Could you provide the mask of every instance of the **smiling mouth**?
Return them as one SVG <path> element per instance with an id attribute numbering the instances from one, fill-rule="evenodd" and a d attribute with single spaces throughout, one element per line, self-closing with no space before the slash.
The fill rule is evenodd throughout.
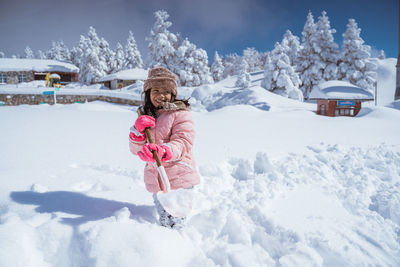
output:
<path id="1" fill-rule="evenodd" d="M 155 103 L 157 106 L 161 106 L 164 102 L 165 101 L 160 101 L 156 100 Z"/>

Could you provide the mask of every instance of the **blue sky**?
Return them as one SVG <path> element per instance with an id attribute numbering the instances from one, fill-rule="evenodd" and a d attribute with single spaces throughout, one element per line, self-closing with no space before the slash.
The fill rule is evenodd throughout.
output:
<path id="1" fill-rule="evenodd" d="M 335 41 L 341 46 L 343 33 L 349 18 L 354 18 L 362 30 L 361 35 L 365 42 L 372 47 L 374 55 L 382 48 L 388 57 L 397 57 L 398 34 L 398 0 L 305 0 L 301 1 L 289 0 L 168 0 L 72 0 L 68 1 L 52 0 L 1 0 L 0 17 L 0 31 L 2 35 L 0 42 L 0 50 L 8 56 L 15 54 L 22 54 L 27 44 L 35 51 L 48 49 L 52 41 L 63 40 L 69 48 L 77 45 L 80 35 L 87 34 L 89 26 L 95 27 L 98 35 L 105 38 L 114 50 L 117 41 L 125 45 L 129 29 L 133 32 L 143 57 L 147 56 L 147 43 L 145 39 L 154 23 L 153 12 L 159 9 L 165 9 L 170 15 L 170 20 L 173 24 L 170 30 L 175 33 L 179 32 L 198 46 L 206 50 L 211 61 L 216 50 L 222 55 L 232 53 L 241 54 L 246 47 L 253 47 L 263 52 L 272 50 L 275 42 L 280 41 L 287 28 L 300 37 L 308 12 L 311 11 L 316 21 L 323 10 L 326 11 L 332 26 L 337 31 L 334 35 Z"/>

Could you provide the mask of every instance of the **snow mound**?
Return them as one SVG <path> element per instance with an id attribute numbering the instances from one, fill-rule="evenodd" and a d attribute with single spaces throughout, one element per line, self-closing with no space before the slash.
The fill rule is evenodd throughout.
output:
<path id="1" fill-rule="evenodd" d="M 204 106 L 208 111 L 212 111 L 218 109 L 228 106 L 241 105 L 249 105 L 265 111 L 274 110 L 285 109 L 289 108 L 311 110 L 316 108 L 311 104 L 305 103 L 287 98 L 270 92 L 256 83 L 248 88 L 239 88 L 235 87 L 235 76 L 233 76 L 214 84 L 203 85 L 194 89 L 192 93 L 191 97 L 195 98 L 197 102 Z"/>

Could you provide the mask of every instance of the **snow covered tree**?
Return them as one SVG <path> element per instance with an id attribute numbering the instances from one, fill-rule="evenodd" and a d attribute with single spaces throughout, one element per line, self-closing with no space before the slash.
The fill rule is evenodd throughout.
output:
<path id="1" fill-rule="evenodd" d="M 236 87 L 246 88 L 250 87 L 251 83 L 250 75 L 248 71 L 247 71 L 249 68 L 248 63 L 245 58 L 242 57 L 241 59 L 240 68 L 240 73 L 239 73 L 236 81 L 235 84 Z"/>
<path id="2" fill-rule="evenodd" d="M 384 50 L 380 50 L 378 58 L 382 60 L 386 58 L 386 56 Z"/>
<path id="3" fill-rule="evenodd" d="M 212 78 L 210 74 L 210 70 L 208 66 L 208 57 L 206 51 L 200 48 L 198 48 L 186 38 L 175 52 L 174 63 L 172 69 L 172 71 L 178 75 L 181 86 L 198 86 L 202 84 L 212 83 Z"/>
<path id="4" fill-rule="evenodd" d="M 118 41 L 116 48 L 115 55 L 114 68 L 114 72 L 117 72 L 123 70 L 125 66 L 125 56 L 124 51 L 122 46 Z"/>
<path id="5" fill-rule="evenodd" d="M 46 59 L 46 55 L 42 50 L 38 50 L 37 54 L 37 58 L 40 59 Z"/>
<path id="6" fill-rule="evenodd" d="M 156 21 L 152 28 L 150 33 L 150 37 L 145 39 L 149 42 L 148 46 L 149 50 L 149 67 L 160 66 L 166 67 L 172 70 L 174 60 L 177 40 L 177 36 L 169 31 L 168 29 L 172 24 L 169 20 L 168 22 L 169 15 L 166 11 L 162 10 L 158 10 L 154 14 Z"/>
<path id="7" fill-rule="evenodd" d="M 309 97 L 308 96 L 312 89 L 320 83 L 323 79 L 322 71 L 325 66 L 320 60 L 319 52 L 315 50 L 316 42 L 317 27 L 314 21 L 313 16 L 311 12 L 309 12 L 302 33 L 302 39 L 301 48 L 298 54 L 297 63 L 297 70 L 299 74 L 301 82 L 301 86 L 300 89 L 302 90 L 304 97 Z"/>
<path id="8" fill-rule="evenodd" d="M 77 55 L 79 58 L 79 63 L 78 67 L 80 67 L 79 80 L 88 84 L 95 82 L 99 78 L 105 76 L 107 73 L 107 64 L 104 57 L 101 55 L 100 40 L 94 28 L 90 26 L 88 36 L 89 37 L 81 36 L 79 45 L 77 49 Z"/>
<path id="9" fill-rule="evenodd" d="M 324 10 L 317 23 L 317 27 L 316 38 L 314 48 L 319 55 L 321 61 L 324 67 L 319 71 L 322 71 L 322 78 L 327 81 L 332 80 L 338 79 L 338 72 L 337 67 L 339 56 L 338 45 L 334 41 L 333 35 L 336 31 L 335 29 L 331 29 L 329 19 Z"/>
<path id="10" fill-rule="evenodd" d="M 79 47 L 73 47 L 70 51 L 70 57 L 69 61 L 76 66 L 79 67 L 80 63 L 80 59 L 82 55 L 82 52 Z M 81 37 L 82 39 L 82 36 Z"/>
<path id="11" fill-rule="evenodd" d="M 300 79 L 293 66 L 291 66 L 289 57 L 286 53 L 285 49 L 278 41 L 275 45 L 275 47 L 267 57 L 266 62 L 264 75 L 264 79 L 262 82 L 262 86 L 268 90 L 283 96 L 298 100 L 303 102 L 303 96 L 302 92 L 298 88 L 300 83 Z"/>
<path id="12" fill-rule="evenodd" d="M 113 73 L 115 68 L 115 52 L 110 49 L 109 44 L 104 38 L 101 38 L 99 44 L 99 57 L 100 61 L 104 62 L 105 63 L 105 67 L 104 72 L 107 74 Z"/>
<path id="13" fill-rule="evenodd" d="M 248 63 L 247 72 L 251 72 L 258 71 L 263 69 L 262 61 L 260 53 L 254 48 L 246 48 L 243 52 L 243 57 L 246 61 Z M 242 70 L 240 66 L 240 71 Z"/>
<path id="14" fill-rule="evenodd" d="M 51 47 L 46 53 L 46 57 L 47 59 L 51 59 L 63 61 L 69 61 L 70 59 L 70 54 L 69 50 L 62 40 L 60 41 L 53 41 Z"/>
<path id="15" fill-rule="evenodd" d="M 1 51 L 0 52 L 0 58 L 5 58 L 5 53 Z"/>
<path id="16" fill-rule="evenodd" d="M 225 78 L 229 76 L 238 75 L 240 71 L 240 67 L 241 57 L 235 53 L 234 54 L 230 54 L 225 56 L 224 64 L 224 68 L 223 77 Z"/>
<path id="17" fill-rule="evenodd" d="M 289 58 L 291 66 L 295 66 L 297 63 L 298 54 L 301 48 L 300 44 L 299 37 L 293 35 L 291 31 L 287 30 L 284 35 L 281 44 L 282 46 Z"/>
<path id="18" fill-rule="evenodd" d="M 223 62 L 217 51 L 215 51 L 214 59 L 212 64 L 211 67 L 211 71 L 213 78 L 215 82 L 222 80 L 223 76 L 224 68 Z"/>
<path id="19" fill-rule="evenodd" d="M 150 60 L 149 65 L 150 67 L 159 66 L 163 66 L 169 69 L 177 75 L 178 75 L 181 86 L 197 86 L 203 84 L 212 82 L 212 79 L 208 65 L 208 57 L 206 51 L 197 47 L 186 39 L 182 40 L 181 35 L 176 35 L 168 31 L 168 28 L 173 24 L 166 20 L 170 17 L 166 11 L 161 10 L 156 12 L 155 13 L 156 21 L 150 33 L 150 37 L 146 38 L 149 42 L 149 52 Z"/>
<path id="20" fill-rule="evenodd" d="M 29 46 L 26 46 L 25 51 L 24 50 L 25 55 L 24 57 L 28 59 L 32 59 L 35 58 L 34 54 L 32 50 Z"/>
<path id="21" fill-rule="evenodd" d="M 343 35 L 343 42 L 341 54 L 341 63 L 339 64 L 339 68 L 342 80 L 346 80 L 355 85 L 373 92 L 376 79 L 376 66 L 370 59 L 370 46 L 364 44 L 364 40 L 360 36 L 361 30 L 354 19 L 349 19 L 346 31 Z"/>
<path id="22" fill-rule="evenodd" d="M 127 40 L 127 44 L 125 48 L 125 69 L 139 68 L 143 68 L 143 63 L 140 52 L 139 51 L 133 34 L 130 30 L 129 32 L 129 36 Z"/>

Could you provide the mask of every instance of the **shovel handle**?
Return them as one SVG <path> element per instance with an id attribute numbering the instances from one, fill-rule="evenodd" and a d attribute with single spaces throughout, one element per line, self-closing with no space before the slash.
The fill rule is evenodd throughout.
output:
<path id="1" fill-rule="evenodd" d="M 162 166 L 162 164 L 158 154 L 156 150 L 152 150 L 153 156 L 156 162 L 158 167 Z M 148 126 L 145 130 L 145 134 L 147 138 L 149 143 L 154 143 L 151 134 L 150 129 Z M 162 191 L 164 191 L 166 190 L 163 182 L 159 174 L 157 177 L 158 178 L 158 182 Z"/>
<path id="2" fill-rule="evenodd" d="M 158 154 L 156 150 L 152 150 L 153 156 L 156 161 L 158 167 L 162 166 L 162 164 Z M 150 132 L 150 128 L 146 128 L 145 131 L 145 133 L 149 143 L 154 143 Z"/>

